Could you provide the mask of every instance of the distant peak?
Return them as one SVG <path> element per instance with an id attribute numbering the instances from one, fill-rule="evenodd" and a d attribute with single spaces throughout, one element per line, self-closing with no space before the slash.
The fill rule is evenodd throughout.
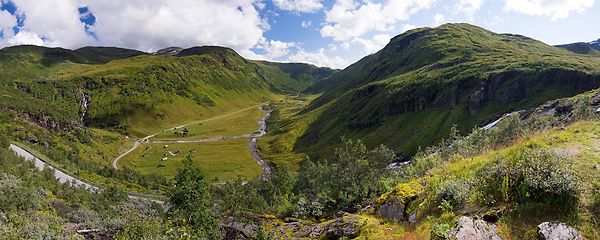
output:
<path id="1" fill-rule="evenodd" d="M 172 56 L 177 54 L 183 50 L 185 48 L 177 47 L 166 47 L 168 48 L 161 49 L 151 54 L 156 56 L 159 55 L 170 55 Z"/>

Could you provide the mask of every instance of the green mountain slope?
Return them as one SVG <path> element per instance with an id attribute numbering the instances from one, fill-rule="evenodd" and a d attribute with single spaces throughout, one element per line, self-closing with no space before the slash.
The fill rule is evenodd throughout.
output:
<path id="1" fill-rule="evenodd" d="M 362 138 L 373 145 L 383 143 L 393 148 L 401 155 L 410 156 L 420 147 L 429 146 L 448 136 L 448 130 L 456 123 L 460 132 L 467 132 L 475 126 L 484 124 L 500 113 L 533 107 L 548 100 L 570 96 L 600 86 L 600 58 L 589 55 L 576 54 L 563 49 L 553 47 L 524 36 L 509 34 L 497 34 L 469 24 L 448 24 L 435 28 L 422 28 L 409 31 L 393 38 L 387 46 L 375 54 L 369 55 L 325 81 L 319 82 L 304 92 L 308 94 L 323 94 L 313 102 L 304 113 L 313 116 L 318 115 L 294 146 L 297 152 L 314 153 L 340 143 L 339 136 L 345 135 L 349 138 Z"/>
<path id="2" fill-rule="evenodd" d="M 317 81 L 333 74 L 335 70 L 320 68 L 305 64 L 280 64 L 246 60 L 230 49 L 219 47 L 196 47 L 182 50 L 177 56 L 152 56 L 139 51 L 116 48 L 100 47 L 86 47 L 75 50 L 29 46 L 16 46 L 0 50 L 0 90 L 4 91 L 6 96 L 0 103 L 9 109 L 20 110 L 34 114 L 48 116 L 66 123 L 78 122 L 86 111 L 84 121 L 87 126 L 126 130 L 131 127 L 141 129 L 180 123 L 192 119 L 197 119 L 204 114 L 212 115 L 258 104 L 274 98 L 278 94 L 296 94 Z M 24 101 L 25 106 L 21 106 L 23 102 L 15 94 L 40 100 L 46 104 L 39 105 L 31 101 Z M 89 100 L 89 108 L 85 110 L 84 105 Z M 39 109 L 45 105 L 49 105 L 44 109 Z"/>

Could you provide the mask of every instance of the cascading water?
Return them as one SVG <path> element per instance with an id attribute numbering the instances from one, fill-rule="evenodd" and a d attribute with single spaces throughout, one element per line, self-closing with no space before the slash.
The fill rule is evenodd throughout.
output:
<path id="1" fill-rule="evenodd" d="M 81 119 L 82 123 L 87 110 L 89 102 L 89 98 L 80 88 L 79 90 L 80 95 L 81 93 L 82 99 L 81 105 L 84 107 L 83 113 L 81 117 Z"/>

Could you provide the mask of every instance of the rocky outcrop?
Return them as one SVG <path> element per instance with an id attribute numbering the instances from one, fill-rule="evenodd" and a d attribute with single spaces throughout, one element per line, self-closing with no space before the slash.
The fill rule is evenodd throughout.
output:
<path id="1" fill-rule="evenodd" d="M 82 124 L 78 122 L 73 120 L 70 124 L 59 121 L 54 120 L 50 120 L 51 116 L 47 115 L 42 112 L 40 117 L 21 111 L 16 111 L 16 115 L 20 117 L 24 120 L 29 122 L 34 123 L 48 130 L 52 130 L 56 132 L 70 132 L 73 128 L 86 129 Z"/>
<path id="2" fill-rule="evenodd" d="M 377 208 L 377 215 L 381 217 L 386 218 L 389 222 L 396 221 L 404 220 L 408 216 L 412 216 L 414 222 L 417 220 L 417 214 L 416 209 L 409 209 L 409 205 L 417 198 L 419 194 L 423 192 L 422 187 L 417 183 L 410 183 L 408 184 L 399 184 L 391 191 L 382 195 L 381 197 L 377 199 L 375 203 Z"/>
<path id="3" fill-rule="evenodd" d="M 347 213 L 343 213 L 331 220 L 316 224 L 312 224 L 308 221 L 301 221 L 289 223 L 282 226 L 277 227 L 275 231 L 275 239 L 322 239 L 326 237 L 326 239 L 354 238 L 357 237 L 362 228 L 368 224 L 377 224 L 376 221 L 360 216 Z"/>
<path id="4" fill-rule="evenodd" d="M 569 226 L 565 224 L 560 222 L 553 221 L 551 222 L 544 222 L 538 225 L 538 230 L 539 238 L 545 240 L 583 240 L 583 238 L 576 230 Z"/>
<path id="5" fill-rule="evenodd" d="M 448 239 L 457 240 L 499 240 L 503 239 L 498 235 L 497 229 L 495 225 L 482 220 L 474 220 L 466 216 L 462 216 L 458 221 L 458 225 L 452 228 L 448 237 Z"/>
<path id="6" fill-rule="evenodd" d="M 260 226 L 273 223 L 277 221 L 275 216 L 267 215 L 259 215 L 247 212 L 240 212 L 232 213 L 228 212 L 228 213 L 223 214 L 219 220 L 219 227 L 225 230 L 225 239 L 254 239 L 257 237 Z"/>

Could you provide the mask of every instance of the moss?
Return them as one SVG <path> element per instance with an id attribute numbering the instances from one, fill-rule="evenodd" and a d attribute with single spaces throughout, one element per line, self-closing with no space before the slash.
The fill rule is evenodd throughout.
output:
<path id="1" fill-rule="evenodd" d="M 385 203 L 385 202 L 391 198 L 397 198 L 401 199 L 405 203 L 406 203 L 415 198 L 421 193 L 423 192 L 423 188 L 419 183 L 415 182 L 405 183 L 397 185 L 393 190 L 382 195 L 375 201 L 376 206 L 379 207 Z"/>

